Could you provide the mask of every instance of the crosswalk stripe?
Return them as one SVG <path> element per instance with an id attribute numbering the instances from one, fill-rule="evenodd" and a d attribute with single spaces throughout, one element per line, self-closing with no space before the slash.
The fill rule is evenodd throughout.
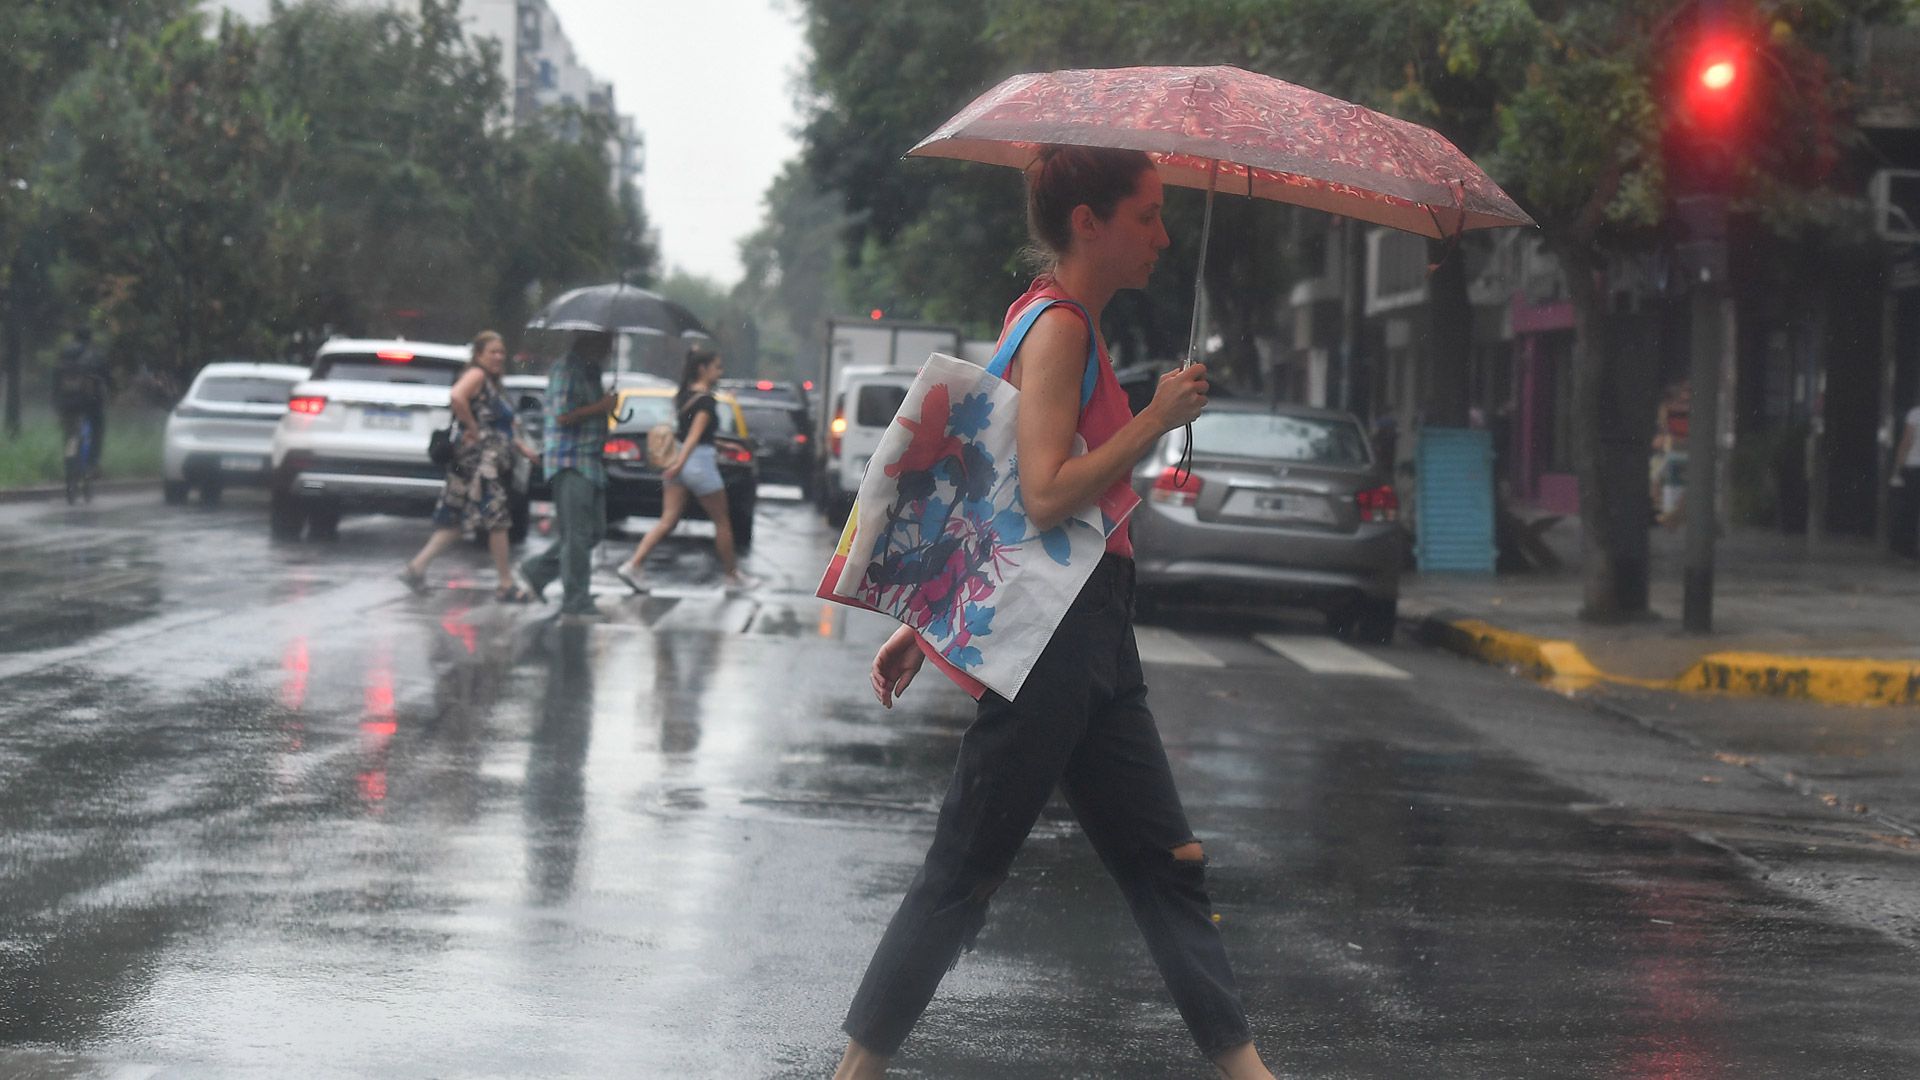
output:
<path id="1" fill-rule="evenodd" d="M 1225 667 L 1224 661 L 1198 647 L 1177 633 L 1163 628 L 1136 624 L 1134 631 L 1140 659 L 1146 663 L 1210 667 Z"/>
<path id="2" fill-rule="evenodd" d="M 1340 642 L 1328 639 L 1256 633 L 1255 638 L 1260 644 L 1292 661 L 1308 671 L 1317 674 L 1355 675 L 1393 679 L 1409 679 L 1409 673 Z"/>

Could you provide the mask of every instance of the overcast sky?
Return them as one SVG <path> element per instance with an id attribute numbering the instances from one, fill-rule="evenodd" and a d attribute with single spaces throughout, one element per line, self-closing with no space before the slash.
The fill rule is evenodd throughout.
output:
<path id="1" fill-rule="evenodd" d="M 634 117 L 646 140 L 645 207 L 660 237 L 664 267 L 677 266 L 731 286 L 740 276 L 737 241 L 755 229 L 761 218 L 761 196 L 785 162 L 798 152 L 793 86 L 804 71 L 806 51 L 797 11 L 791 0 L 548 0 L 587 69 L 614 84 L 617 108 Z"/>

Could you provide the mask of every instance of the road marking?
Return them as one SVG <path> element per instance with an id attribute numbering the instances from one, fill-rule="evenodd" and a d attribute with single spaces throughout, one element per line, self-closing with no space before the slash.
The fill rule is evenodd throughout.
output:
<path id="1" fill-rule="evenodd" d="M 1393 679 L 1407 679 L 1411 677 L 1407 672 L 1342 643 L 1330 639 L 1269 634 L 1255 634 L 1255 641 L 1315 674 L 1353 675 Z"/>
<path id="2" fill-rule="evenodd" d="M 1159 627 L 1136 625 L 1134 630 L 1140 658 L 1145 663 L 1211 667 L 1225 667 L 1224 661 L 1200 648 L 1176 632 Z"/>

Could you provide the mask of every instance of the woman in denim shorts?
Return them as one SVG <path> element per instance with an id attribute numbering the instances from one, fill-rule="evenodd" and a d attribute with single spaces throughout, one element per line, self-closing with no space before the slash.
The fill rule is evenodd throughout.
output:
<path id="1" fill-rule="evenodd" d="M 721 356 L 701 346 L 690 348 L 674 401 L 679 455 L 663 469 L 663 509 L 658 523 L 641 539 L 630 559 L 615 570 L 617 575 L 638 593 L 644 591 L 640 581 L 645 557 L 674 530 L 685 513 L 689 497 L 697 501 L 715 526 L 715 545 L 728 585 L 737 588 L 750 584 L 738 568 L 728 505 L 714 441 L 719 428 L 716 398 L 712 389 L 725 370 Z"/>

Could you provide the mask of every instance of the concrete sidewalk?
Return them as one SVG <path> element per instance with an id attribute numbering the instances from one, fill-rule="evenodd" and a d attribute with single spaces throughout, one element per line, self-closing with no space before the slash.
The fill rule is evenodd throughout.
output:
<path id="1" fill-rule="evenodd" d="M 1674 691 L 1765 696 L 1848 704 L 1920 704 L 1920 567 L 1886 555 L 1864 540 L 1839 537 L 1811 551 L 1803 538 L 1762 530 L 1736 530 L 1717 545 L 1713 635 L 1690 635 L 1681 630 L 1683 535 L 1659 529 L 1653 533 L 1652 618 L 1624 625 L 1596 625 L 1580 621 L 1579 522 L 1569 517 L 1544 537 L 1566 560 L 1564 571 L 1481 577 L 1413 574 L 1403 581 L 1402 612 L 1422 639 L 1478 659 L 1515 668 L 1568 690 L 1605 683 Z"/>

